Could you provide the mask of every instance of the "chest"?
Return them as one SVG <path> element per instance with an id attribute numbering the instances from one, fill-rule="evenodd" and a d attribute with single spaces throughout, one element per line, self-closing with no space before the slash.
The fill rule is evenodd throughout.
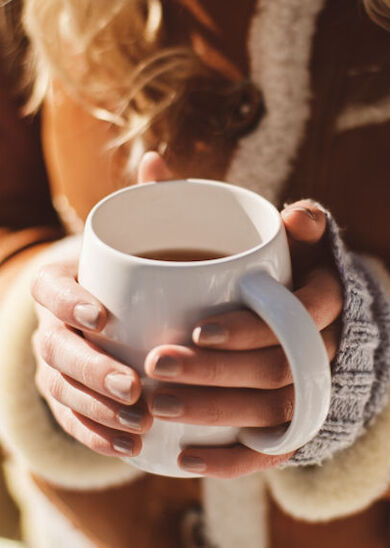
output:
<path id="1" fill-rule="evenodd" d="M 280 0 L 245 0 L 235 12 L 235 2 L 227 2 L 225 11 L 220 0 L 210 4 L 203 0 L 176 0 L 167 5 L 166 22 L 173 45 L 189 44 L 214 68 L 232 81 L 250 78 L 263 95 L 265 114 L 253 131 L 238 140 L 207 134 L 203 140 L 194 139 L 193 124 L 183 124 L 183 131 L 170 148 L 169 163 L 176 177 L 204 177 L 224 180 L 253 189 L 278 204 L 304 197 L 317 199 L 330 209 L 344 229 L 347 241 L 355 249 L 377 255 L 390 262 L 390 244 L 387 235 L 390 220 L 387 212 L 390 195 L 390 99 L 390 34 L 382 30 L 369 20 L 356 0 L 303 0 L 297 3 Z M 48 109 L 44 118 L 45 153 L 54 197 L 66 198 L 67 209 L 82 222 L 94 203 L 118 187 L 118 177 L 112 173 L 113 160 L 106 150 L 105 144 L 112 136 L 105 123 L 95 120 L 67 97 Z M 122 186 L 130 183 L 126 178 Z"/>
<path id="2" fill-rule="evenodd" d="M 339 10 L 334 1 L 330 1 L 318 20 L 318 31 L 313 46 L 311 65 L 312 90 L 311 115 L 306 127 L 305 136 L 298 151 L 292 172 L 284 187 L 282 199 L 290 201 L 306 197 L 318 200 L 331 210 L 344 231 L 345 240 L 354 249 L 379 256 L 390 265 L 390 242 L 388 236 L 390 225 L 388 206 L 390 197 L 390 64 L 388 60 L 390 52 L 390 34 L 377 27 L 350 2 L 343 1 L 345 11 Z"/>

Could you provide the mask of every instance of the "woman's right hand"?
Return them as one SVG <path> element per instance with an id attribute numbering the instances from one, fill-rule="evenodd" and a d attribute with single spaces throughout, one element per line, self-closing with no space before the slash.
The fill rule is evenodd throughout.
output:
<path id="1" fill-rule="evenodd" d="M 153 420 L 141 397 L 141 385 L 139 377 L 133 369 L 118 361 L 84 338 L 81 331 L 97 332 L 103 330 L 108 315 L 101 303 L 77 283 L 77 260 L 55 263 L 41 268 L 32 283 L 32 294 L 35 301 L 39 324 L 33 336 L 33 346 L 37 362 L 36 381 L 38 389 L 47 402 L 55 418 L 66 432 L 91 449 L 106 456 L 136 456 L 142 449 L 141 435 L 150 428 Z"/>
<path id="2" fill-rule="evenodd" d="M 103 329 L 107 320 L 107 314 L 102 304 L 86 290 L 77 283 L 77 257 L 72 261 L 62 261 L 41 268 L 32 283 L 32 295 L 35 301 L 39 325 L 33 337 L 33 346 L 37 362 L 36 381 L 38 389 L 47 402 L 55 418 L 65 431 L 80 442 L 96 452 L 110 456 L 137 456 L 142 448 L 141 435 L 150 429 L 153 419 L 141 395 L 141 385 L 139 377 L 133 369 L 118 361 L 82 336 L 81 331 L 98 332 Z M 171 178 L 172 174 L 162 158 L 155 152 L 148 152 L 143 155 L 138 168 L 138 182 L 161 181 Z"/>

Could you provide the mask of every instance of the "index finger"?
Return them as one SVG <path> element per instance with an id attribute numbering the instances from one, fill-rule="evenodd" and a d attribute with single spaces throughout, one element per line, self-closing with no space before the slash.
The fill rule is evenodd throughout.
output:
<path id="1" fill-rule="evenodd" d="M 307 244 L 316 244 L 321 240 L 326 230 L 327 221 L 325 213 L 311 200 L 300 200 L 300 201 L 287 205 L 281 213 L 284 225 L 289 236 L 295 241 Z"/>
<path id="2" fill-rule="evenodd" d="M 77 282 L 77 262 L 73 261 L 65 261 L 46 265 L 40 268 L 32 283 L 31 289 L 31 293 L 33 297 L 38 303 L 51 312 L 60 320 L 77 329 L 93 331 L 99 331 L 103 329 L 107 319 L 107 313 L 104 307 L 97 299 L 81 286 Z"/>
<path id="3" fill-rule="evenodd" d="M 194 330 L 192 336 L 194 343 L 201 347 L 230 350 L 252 350 L 270 346 L 279 345 L 279 341 L 265 322 L 251 311 L 244 309 L 230 312 L 208 318 L 197 325 Z M 319 269 L 312 272 L 305 286 L 296 291 L 295 295 L 303 304 L 312 318 L 318 330 L 321 331 L 331 324 L 341 314 L 343 303 L 342 287 L 336 273 L 326 269 Z"/>

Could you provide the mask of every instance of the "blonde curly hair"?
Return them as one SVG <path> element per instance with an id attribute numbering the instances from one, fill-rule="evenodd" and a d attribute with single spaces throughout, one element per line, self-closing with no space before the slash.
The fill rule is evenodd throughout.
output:
<path id="1" fill-rule="evenodd" d="M 58 78 L 72 95 L 97 117 L 115 124 L 121 130 L 117 145 L 127 141 L 150 126 L 151 122 L 182 96 L 189 78 L 199 75 L 205 70 L 199 59 L 189 48 L 166 46 L 163 25 L 163 9 L 161 0 L 58 0 L 25 0 L 22 18 L 24 28 L 30 41 L 30 68 L 34 84 L 27 110 L 31 112 L 37 109 L 45 95 L 51 80 Z"/>
<path id="2" fill-rule="evenodd" d="M 208 89 L 218 94 L 218 87 L 226 97 L 226 82 L 206 68 L 190 48 L 170 46 L 168 37 L 164 35 L 164 0 L 3 0 L 3 10 L 15 29 L 20 21 L 19 35 L 26 34 L 29 41 L 27 69 L 32 87 L 26 111 L 33 112 L 38 109 L 47 92 L 50 82 L 54 79 L 60 80 L 66 87 L 68 92 L 98 118 L 109 121 L 119 128 L 118 138 L 114 144 L 119 146 L 145 131 L 169 109 L 171 129 L 166 129 L 168 135 L 179 116 L 181 101 L 191 87 L 194 80 L 204 78 L 200 88 L 205 89 L 204 82 L 208 81 Z M 363 2 L 368 13 L 377 23 L 390 28 L 390 0 L 358 0 Z"/>

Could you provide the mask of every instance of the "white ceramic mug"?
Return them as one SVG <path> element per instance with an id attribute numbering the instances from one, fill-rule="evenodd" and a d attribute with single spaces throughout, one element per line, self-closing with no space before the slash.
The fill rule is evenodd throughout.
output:
<path id="1" fill-rule="evenodd" d="M 79 282 L 102 302 L 109 312 L 109 320 L 102 333 L 87 336 L 112 355 L 135 368 L 148 386 L 157 382 L 145 378 L 144 361 L 150 349 L 162 344 L 187 344 L 191 342 L 191 333 L 196 321 L 217 313 L 245 306 L 260 316 L 276 334 L 288 358 L 294 381 L 295 397 L 294 417 L 285 432 L 278 429 L 265 432 L 255 428 L 244 428 L 189 425 L 155 419 L 151 430 L 143 436 L 143 447 L 139 456 L 127 460 L 147 472 L 179 477 L 194 477 L 177 466 L 177 457 L 185 445 L 220 445 L 240 442 L 254 450 L 269 454 L 280 454 L 295 450 L 313 438 L 320 428 L 328 412 L 330 397 L 330 367 L 322 339 L 305 308 L 287 288 L 291 286 L 291 265 L 287 239 L 280 215 L 273 205 L 260 196 L 243 188 L 213 181 L 191 179 L 147 184 L 126 188 L 108 196 L 93 208 L 86 222 L 79 268 Z M 216 250 L 227 257 L 205 261 L 175 262 L 138 258 L 137 254 L 173 248 Z"/>

